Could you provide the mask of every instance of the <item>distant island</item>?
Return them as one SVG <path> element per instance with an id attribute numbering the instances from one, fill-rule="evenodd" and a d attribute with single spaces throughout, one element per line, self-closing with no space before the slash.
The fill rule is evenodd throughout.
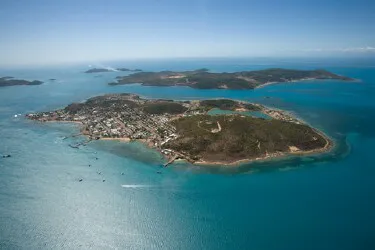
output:
<path id="1" fill-rule="evenodd" d="M 269 69 L 253 71 L 245 71 L 230 73 L 213 73 L 208 71 L 208 69 L 201 69 L 190 71 L 184 71 L 178 72 L 172 71 L 150 72 L 140 72 L 132 74 L 128 76 L 123 76 L 117 77 L 117 81 L 109 83 L 109 85 L 117 85 L 139 83 L 149 86 L 186 86 L 199 89 L 252 89 L 269 84 L 307 80 L 320 79 L 327 79 L 347 81 L 351 81 L 354 79 L 347 77 L 338 75 L 322 69 L 316 70 L 298 70 L 276 68 L 272 69 Z"/>
<path id="2" fill-rule="evenodd" d="M 95 73 L 112 72 L 120 71 L 127 72 L 140 72 L 143 70 L 139 69 L 134 69 L 134 70 L 126 68 L 118 68 L 114 69 L 108 68 L 92 68 L 94 69 L 90 69 L 84 72 L 85 73 Z"/>
<path id="3" fill-rule="evenodd" d="M 12 86 L 21 85 L 40 85 L 44 82 L 35 80 L 34 81 L 30 81 L 24 80 L 14 79 L 14 77 L 7 76 L 5 77 L 0 77 L 0 87 Z"/>
<path id="4" fill-rule="evenodd" d="M 326 151 L 333 145 L 325 135 L 285 112 L 273 109 L 257 104 L 226 99 L 186 101 L 160 100 L 153 100 L 145 99 L 133 94 L 123 93 L 125 94 L 112 94 L 90 98 L 83 103 L 73 103 L 62 109 L 54 111 L 34 113 L 25 115 L 28 119 L 44 122 L 52 121 L 65 122 L 76 122 L 81 124 L 82 134 L 87 135 L 88 140 L 111 139 L 126 141 L 139 140 L 163 154 L 168 160 L 167 165 L 177 159 L 183 159 L 194 164 L 229 165 L 294 154 L 308 154 Z M 78 148 L 80 144 L 71 146 Z"/>

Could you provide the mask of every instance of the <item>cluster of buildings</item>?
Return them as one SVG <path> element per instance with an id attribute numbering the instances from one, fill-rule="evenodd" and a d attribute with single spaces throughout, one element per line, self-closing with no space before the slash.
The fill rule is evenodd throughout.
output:
<path id="1" fill-rule="evenodd" d="M 140 99 L 133 100 L 133 98 L 119 95 L 110 95 L 97 98 L 90 101 L 80 104 L 72 104 L 64 109 L 50 112 L 43 112 L 32 114 L 28 114 L 27 117 L 34 120 L 43 121 L 78 122 L 82 124 L 82 133 L 88 136 L 92 139 L 109 138 L 117 138 L 142 139 L 148 142 L 152 146 L 160 148 L 166 143 L 171 140 L 177 138 L 176 128 L 169 123 L 170 119 L 176 115 L 164 114 L 149 114 L 144 111 L 142 105 L 147 101 Z M 164 151 L 165 155 L 171 153 L 170 151 Z"/>
<path id="2" fill-rule="evenodd" d="M 289 115 L 284 112 L 277 110 L 265 108 L 263 108 L 262 111 L 264 113 L 273 118 L 273 119 L 285 121 L 287 122 L 291 122 L 297 124 L 301 124 L 301 122 L 295 118 Z"/>

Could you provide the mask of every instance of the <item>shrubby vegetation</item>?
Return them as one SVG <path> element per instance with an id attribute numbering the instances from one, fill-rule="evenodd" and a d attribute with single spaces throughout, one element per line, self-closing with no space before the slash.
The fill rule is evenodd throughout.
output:
<path id="1" fill-rule="evenodd" d="M 81 103 L 73 103 L 64 108 L 64 111 L 67 112 L 72 113 L 70 114 L 75 114 L 81 110 L 81 109 L 85 107 L 85 104 Z"/>
<path id="2" fill-rule="evenodd" d="M 188 109 L 179 103 L 163 101 L 159 101 L 157 102 L 152 102 L 144 104 L 143 109 L 146 113 L 153 114 L 162 114 L 166 113 L 171 114 L 180 114 L 186 111 Z"/>
<path id="3" fill-rule="evenodd" d="M 324 147 L 326 143 L 325 139 L 311 128 L 307 126 L 278 120 L 267 120 L 249 117 L 242 117 L 238 115 L 224 115 L 218 116 L 198 115 L 196 116 L 184 117 L 172 122 L 177 129 L 177 133 L 181 135 L 178 139 L 167 143 L 165 147 L 184 153 L 193 158 L 211 161 L 218 161 L 229 162 L 241 159 L 254 158 L 264 156 L 268 153 L 285 152 L 290 152 L 289 146 L 294 146 L 302 150 L 311 150 Z M 214 134 L 206 128 L 213 126 L 218 122 L 221 126 L 222 130 Z M 207 124 L 202 127 L 201 124 Z"/>
<path id="4" fill-rule="evenodd" d="M 214 108 L 220 109 L 223 110 L 234 110 L 237 108 L 243 108 L 247 109 L 251 111 L 258 111 L 261 109 L 257 106 L 249 103 L 240 103 L 236 101 L 228 99 L 214 99 L 210 100 L 205 100 L 200 102 L 200 105 L 208 110 Z"/>
<path id="5" fill-rule="evenodd" d="M 201 107 L 202 106 L 205 106 L 211 109 L 212 108 L 216 108 L 224 110 L 231 110 L 235 109 L 238 105 L 237 102 L 234 101 L 229 99 L 215 99 L 211 100 L 204 100 L 200 102 Z"/>

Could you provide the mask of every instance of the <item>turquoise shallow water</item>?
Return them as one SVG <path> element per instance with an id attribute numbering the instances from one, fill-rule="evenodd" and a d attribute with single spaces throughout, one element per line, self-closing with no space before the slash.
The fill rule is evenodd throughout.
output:
<path id="1" fill-rule="evenodd" d="M 206 67 L 216 71 L 231 71 L 275 67 L 304 68 L 325 68 L 334 72 L 360 79 L 360 83 L 344 83 L 327 81 L 280 84 L 250 91 L 220 90 L 198 90 L 182 87 L 162 88 L 134 85 L 110 87 L 105 84 L 121 73 L 83 74 L 88 66 L 84 65 L 30 69 L 0 69 L 0 76 L 8 75 L 28 79 L 46 80 L 45 84 L 38 86 L 21 86 L 0 88 L 0 154 L 11 154 L 12 158 L 0 159 L 0 249 L 375 249 L 375 161 L 373 155 L 375 144 L 375 61 L 371 60 L 258 60 L 233 59 L 223 60 L 206 60 L 132 62 L 113 63 L 109 66 L 137 67 L 147 70 L 182 70 Z M 161 169 L 162 157 L 140 144 L 125 144 L 117 142 L 99 141 L 78 150 L 68 147 L 69 143 L 80 138 L 62 140 L 63 136 L 71 135 L 79 130 L 72 124 L 38 124 L 13 115 L 62 107 L 74 101 L 81 101 L 91 96 L 115 92 L 133 92 L 151 98 L 186 99 L 231 98 L 260 103 L 290 111 L 325 132 L 337 142 L 337 148 L 329 154 L 254 164 L 237 168 L 201 168 L 179 164 L 167 169 Z M 49 78 L 57 78 L 53 83 Z"/>

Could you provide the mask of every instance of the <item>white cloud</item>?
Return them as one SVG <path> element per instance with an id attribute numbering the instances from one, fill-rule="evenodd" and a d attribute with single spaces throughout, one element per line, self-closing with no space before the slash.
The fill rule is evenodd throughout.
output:
<path id="1" fill-rule="evenodd" d="M 360 47 L 342 48 L 311 48 L 301 49 L 285 50 L 281 50 L 284 51 L 305 52 L 331 52 L 335 53 L 339 52 L 344 53 L 375 53 L 375 47 L 367 46 L 365 47 Z"/>
<path id="2" fill-rule="evenodd" d="M 351 48 L 347 48 L 341 49 L 341 51 L 346 52 L 375 52 L 375 47 L 374 47 L 366 46 L 368 47 L 363 47 Z"/>

